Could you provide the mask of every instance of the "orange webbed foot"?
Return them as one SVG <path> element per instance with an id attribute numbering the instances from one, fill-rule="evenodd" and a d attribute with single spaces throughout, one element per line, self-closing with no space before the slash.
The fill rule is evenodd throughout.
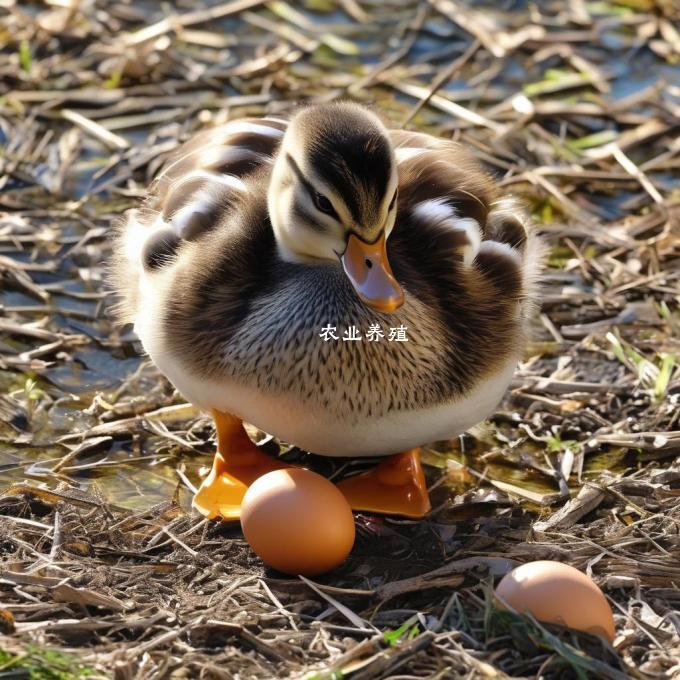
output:
<path id="1" fill-rule="evenodd" d="M 264 453 L 249 438 L 240 419 L 230 414 L 215 411 L 214 415 L 217 431 L 218 450 L 214 458 L 213 466 L 209 474 L 203 481 L 193 500 L 193 507 L 209 519 L 220 518 L 227 520 L 239 520 L 242 500 L 248 487 L 257 479 L 266 473 L 291 466 Z"/>
<path id="2" fill-rule="evenodd" d="M 415 518 L 421 518 L 429 512 L 431 506 L 424 475 L 420 462 L 419 448 L 390 456 L 384 459 L 372 470 L 341 481 L 338 486 L 345 496 L 352 509 Z"/>

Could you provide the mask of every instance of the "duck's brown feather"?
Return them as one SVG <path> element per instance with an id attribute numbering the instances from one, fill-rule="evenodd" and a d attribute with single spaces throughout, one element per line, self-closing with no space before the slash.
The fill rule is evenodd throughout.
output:
<path id="1" fill-rule="evenodd" d="M 381 314 L 367 308 L 358 298 L 338 263 L 290 264 L 279 257 L 265 202 L 271 164 L 265 161 L 276 152 L 277 144 L 240 137 L 237 143 L 251 145 L 255 159 L 250 166 L 220 166 L 219 170 L 239 177 L 247 187 L 245 192 L 212 186 L 217 195 L 208 226 L 179 243 L 167 266 L 173 267 L 161 327 L 171 352 L 190 372 L 213 380 L 226 379 L 337 410 L 337 416 L 357 419 L 444 403 L 459 396 L 519 354 L 525 329 L 523 309 L 530 297 L 534 264 L 527 259 L 526 241 L 536 237 L 525 228 L 525 218 L 516 204 L 507 202 L 495 212 L 499 196 L 489 176 L 458 145 L 420 134 L 396 131 L 392 133 L 394 146 L 427 149 L 399 164 L 398 214 L 386 248 L 395 275 L 406 291 L 406 304 L 393 314 Z M 176 157 L 170 171 L 160 177 L 146 206 L 145 220 L 160 213 L 172 220 L 172 213 L 191 203 L 191 191 L 178 199 L 172 194 L 179 178 L 202 167 L 203 150 L 221 139 L 217 130 L 191 140 Z M 461 247 L 467 245 L 464 232 L 449 229 L 415 211 L 416 206 L 435 198 L 453 207 L 460 218 L 472 217 L 479 223 L 483 239 L 493 239 L 516 248 L 517 257 L 487 248 L 470 265 L 462 262 Z M 338 327 L 338 336 L 353 324 L 365 331 L 371 323 L 380 323 L 383 329 L 405 325 L 410 342 L 324 341 L 318 335 L 326 324 Z"/>

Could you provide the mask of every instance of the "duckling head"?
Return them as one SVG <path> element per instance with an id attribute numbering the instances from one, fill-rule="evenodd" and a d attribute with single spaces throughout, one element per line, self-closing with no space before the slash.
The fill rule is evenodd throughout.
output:
<path id="1" fill-rule="evenodd" d="M 394 152 L 386 129 L 378 117 L 366 109 L 352 103 L 335 103 L 304 108 L 291 119 L 277 154 L 268 191 L 268 210 L 281 257 L 289 261 L 298 262 L 341 261 L 346 274 L 360 298 L 368 305 L 379 311 L 392 312 L 403 303 L 404 293 L 392 272 L 387 256 L 386 243 L 395 221 L 398 177 Z"/>

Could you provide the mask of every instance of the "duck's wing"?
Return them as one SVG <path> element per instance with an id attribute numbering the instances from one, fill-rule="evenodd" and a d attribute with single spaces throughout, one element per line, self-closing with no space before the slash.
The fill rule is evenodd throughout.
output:
<path id="1" fill-rule="evenodd" d="M 458 143 L 433 137 L 424 133 L 396 130 L 391 132 L 399 173 L 399 190 L 397 223 L 411 228 L 402 228 L 403 236 L 422 237 L 441 235 L 449 245 L 448 251 L 454 248 L 464 265 L 482 268 L 488 277 L 501 276 L 504 270 L 519 270 L 526 287 L 536 278 L 540 262 L 540 244 L 524 206 L 515 198 L 501 195 L 492 177 L 484 171 L 477 160 Z"/>
<path id="2" fill-rule="evenodd" d="M 287 121 L 273 118 L 236 120 L 195 135 L 173 153 L 150 185 L 141 207 L 127 212 L 116 230 L 113 247 L 114 252 L 110 269 L 110 282 L 121 300 L 116 310 L 124 321 L 132 320 L 137 312 L 142 271 L 157 271 L 175 261 L 183 243 L 197 239 L 218 224 L 223 224 L 235 202 L 243 202 L 255 188 L 249 185 L 249 176 L 271 163 L 287 126 Z"/>
<path id="3" fill-rule="evenodd" d="M 149 188 L 149 194 L 143 209 L 160 215 L 182 239 L 192 239 L 215 222 L 214 213 L 225 209 L 230 201 L 248 191 L 244 179 L 261 166 L 271 164 L 287 126 L 287 121 L 273 118 L 237 120 L 197 134 L 178 149 L 170 158 Z"/>
<path id="4" fill-rule="evenodd" d="M 512 198 L 502 196 L 493 180 L 464 148 L 453 142 L 418 133 L 395 131 L 392 135 L 399 172 L 398 208 L 394 229 L 388 240 L 388 256 L 396 277 L 410 292 L 427 305 L 442 323 L 450 351 L 449 379 L 453 381 L 465 376 L 463 383 L 474 383 L 474 374 L 481 374 L 520 353 L 528 317 L 532 309 L 542 257 L 541 244 L 521 203 Z"/>
<path id="5" fill-rule="evenodd" d="M 476 160 L 459 144 L 421 133 L 402 131 L 391 131 L 399 173 L 399 189 L 398 208 L 400 212 L 407 211 L 423 214 L 431 210 L 434 220 L 444 215 L 437 205 L 449 208 L 449 212 L 455 212 L 462 218 L 475 219 L 483 233 L 491 203 L 495 197 L 494 185 L 489 176 L 481 170 Z"/>

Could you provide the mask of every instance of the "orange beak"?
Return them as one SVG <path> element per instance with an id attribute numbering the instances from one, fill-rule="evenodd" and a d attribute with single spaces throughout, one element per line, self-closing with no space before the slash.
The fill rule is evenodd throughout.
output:
<path id="1" fill-rule="evenodd" d="M 349 236 L 348 244 L 341 258 L 345 272 L 361 300 L 378 311 L 385 312 L 392 312 L 402 305 L 404 300 L 403 290 L 393 275 L 386 253 L 386 241 L 384 231 L 379 238 L 372 244 L 366 243 L 353 234 Z"/>

